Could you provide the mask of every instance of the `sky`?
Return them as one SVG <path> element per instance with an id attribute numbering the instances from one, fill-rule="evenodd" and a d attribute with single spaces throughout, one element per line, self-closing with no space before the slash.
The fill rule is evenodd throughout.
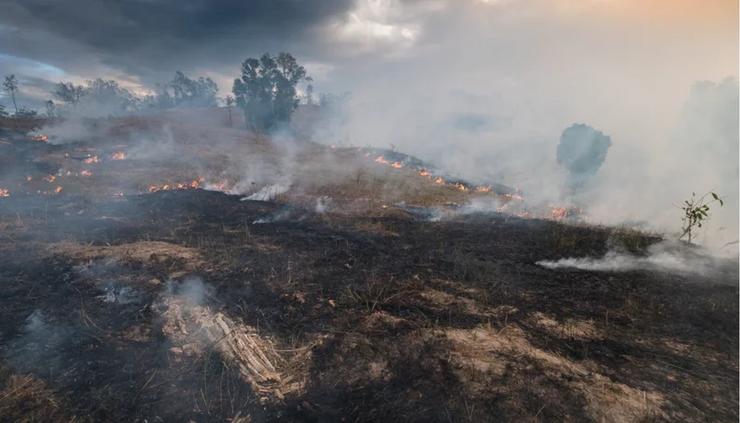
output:
<path id="1" fill-rule="evenodd" d="M 113 79 L 138 92 L 144 92 L 181 70 L 192 76 L 209 76 L 219 84 L 221 97 L 227 94 L 244 58 L 267 52 L 291 51 L 313 76 L 317 92 L 351 93 L 339 139 L 325 141 L 397 148 L 437 162 L 454 173 L 473 179 L 501 181 L 536 193 L 545 201 L 557 201 L 560 191 L 554 182 L 563 178 L 553 158 L 560 133 L 572 123 L 586 123 L 609 135 L 614 143 L 589 197 L 596 221 L 610 223 L 628 220 L 675 221 L 675 206 L 690 190 L 724 189 L 733 199 L 722 225 L 737 229 L 737 118 L 721 110 L 736 110 L 738 63 L 738 3 L 730 0 L 275 0 L 126 0 L 0 0 L 0 74 L 16 73 L 21 83 L 20 104 L 38 107 L 49 98 L 52 85 L 59 80 L 82 81 L 97 77 Z M 714 169 L 707 175 L 687 175 L 686 169 L 696 169 L 697 163 Z M 696 141 L 711 132 L 714 136 L 700 143 Z"/>

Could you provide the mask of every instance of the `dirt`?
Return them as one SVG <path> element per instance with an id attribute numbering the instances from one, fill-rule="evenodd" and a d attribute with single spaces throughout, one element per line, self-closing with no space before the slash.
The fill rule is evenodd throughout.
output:
<path id="1" fill-rule="evenodd" d="M 517 217 L 500 213 L 449 215 L 435 222 L 407 207 L 376 198 L 355 210 L 317 210 L 310 199 L 347 188 L 323 186 L 274 201 L 242 201 L 243 197 L 198 188 L 109 196 L 107 186 L 95 186 L 92 192 L 68 192 L 58 195 L 12 195 L 0 201 L 0 421 L 587 421 L 738 421 L 738 273 L 709 276 L 652 271 L 606 272 L 543 268 L 536 261 L 585 256 L 598 257 L 618 243 L 637 253 L 660 238 L 619 229 Z M 418 188 L 416 196 L 441 206 L 447 201 Z"/>

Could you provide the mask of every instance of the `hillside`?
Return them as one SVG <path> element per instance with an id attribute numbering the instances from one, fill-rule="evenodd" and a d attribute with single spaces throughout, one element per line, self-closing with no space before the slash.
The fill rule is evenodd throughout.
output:
<path id="1" fill-rule="evenodd" d="M 591 226 L 578 220 L 579 211 L 555 205 L 527 204 L 526 194 L 490 181 L 464 182 L 402 152 L 322 145 L 300 137 L 257 137 L 235 128 L 164 114 L 158 117 L 99 120 L 73 126 L 69 121 L 30 135 L 5 129 L 0 135 L 0 381 L 0 416 L 6 421 L 609 421 L 738 421 L 738 262 L 706 257 L 700 248 L 671 244 L 669 258 L 692 257 L 707 267 L 705 271 L 676 270 L 651 262 L 656 247 L 666 244 L 658 235 L 617 228 Z M 542 265 L 566 258 L 602 258 L 612 254 L 650 265 L 586 269 Z"/>

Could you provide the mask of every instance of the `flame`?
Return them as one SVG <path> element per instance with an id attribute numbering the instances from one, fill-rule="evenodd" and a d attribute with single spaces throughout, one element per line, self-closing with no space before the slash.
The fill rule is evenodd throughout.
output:
<path id="1" fill-rule="evenodd" d="M 7 197 L 11 196 L 10 195 L 10 191 L 9 190 L 4 188 L 0 188 L 0 198 Z"/>
<path id="2" fill-rule="evenodd" d="M 438 177 L 434 179 L 434 183 L 438 184 L 439 185 L 443 185 L 445 184 L 445 180 L 442 177 Z"/>
<path id="3" fill-rule="evenodd" d="M 63 188 L 61 186 L 57 186 L 54 190 L 55 193 L 59 193 L 62 192 Z"/>
<path id="4" fill-rule="evenodd" d="M 383 156 L 379 156 L 373 161 L 380 164 L 386 164 L 386 165 L 390 164 Z"/>
<path id="5" fill-rule="evenodd" d="M 512 200 L 522 201 L 524 199 L 520 194 L 514 193 L 507 193 L 502 196 L 511 201 Z"/>
<path id="6" fill-rule="evenodd" d="M 33 176 L 29 175 L 27 176 L 26 177 L 26 181 L 30 182 L 33 181 Z"/>
<path id="7" fill-rule="evenodd" d="M 468 191 L 468 187 L 467 187 L 461 183 L 455 183 L 453 186 L 457 188 L 457 189 L 461 191 L 466 192 Z"/>
<path id="8" fill-rule="evenodd" d="M 49 176 L 45 176 L 43 179 L 49 183 L 53 183 L 56 179 L 57 177 L 54 175 L 47 175 Z M 31 180 L 29 179 L 27 178 L 27 180 Z"/>
<path id="9" fill-rule="evenodd" d="M 476 186 L 475 188 L 475 192 L 482 193 L 487 193 L 491 192 L 492 188 L 490 185 L 486 185 L 484 186 Z"/>
<path id="10" fill-rule="evenodd" d="M 80 175 L 84 177 L 88 177 L 92 176 L 93 173 L 89 170 L 85 169 L 87 170 L 82 170 L 80 173 Z"/>
<path id="11" fill-rule="evenodd" d="M 397 161 L 390 164 L 393 168 L 399 169 L 403 167 L 403 164 Z"/>
<path id="12" fill-rule="evenodd" d="M 116 161 L 120 160 L 124 160 L 128 157 L 127 156 L 126 152 L 122 151 L 117 151 L 113 153 L 110 155 L 111 160 L 116 160 Z"/>
<path id="13" fill-rule="evenodd" d="M 561 220 L 568 216 L 568 210 L 564 207 L 551 207 L 551 217 L 556 220 Z"/>
<path id="14" fill-rule="evenodd" d="M 100 160 L 97 155 L 93 155 L 95 156 L 91 156 L 83 160 L 84 163 L 89 164 L 99 163 Z"/>
<path id="15" fill-rule="evenodd" d="M 38 135 L 32 136 L 29 138 L 33 141 L 40 142 L 48 142 L 48 136 L 43 134 Z"/>
<path id="16" fill-rule="evenodd" d="M 147 190 L 151 193 L 161 191 L 175 190 L 190 189 L 199 189 L 204 179 L 203 177 L 198 177 L 198 178 L 188 182 L 177 183 L 173 184 L 154 185 L 150 185 Z"/>
<path id="17" fill-rule="evenodd" d="M 426 169 L 422 169 L 418 171 L 418 174 L 423 177 L 431 177 L 431 173 Z"/>

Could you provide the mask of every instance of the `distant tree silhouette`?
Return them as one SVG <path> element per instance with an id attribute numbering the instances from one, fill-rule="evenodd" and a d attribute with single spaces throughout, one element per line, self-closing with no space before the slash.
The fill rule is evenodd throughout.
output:
<path id="1" fill-rule="evenodd" d="M 562 133 L 557 149 L 557 162 L 568 171 L 568 186 L 574 192 L 583 186 L 589 179 L 595 175 L 605 160 L 608 150 L 612 143 L 610 137 L 599 131 L 585 124 L 573 124 Z"/>
<path id="2" fill-rule="evenodd" d="M 16 93 L 18 90 L 18 82 L 14 74 L 5 77 L 5 79 L 3 83 L 3 87 L 11 96 L 15 111 L 16 114 L 18 114 L 18 107 L 16 101 Z"/>
<path id="3" fill-rule="evenodd" d="M 229 95 L 227 95 L 225 99 L 226 106 L 228 111 L 228 123 L 229 127 L 233 126 L 232 113 L 232 108 L 235 103 L 235 100 L 233 96 Z"/>
<path id="4" fill-rule="evenodd" d="M 172 100 L 174 107 L 211 107 L 216 106 L 217 102 L 216 97 L 218 90 L 217 84 L 212 79 L 201 77 L 194 79 L 189 78 L 182 71 L 176 71 L 175 76 L 168 85 L 173 91 Z"/>
<path id="5" fill-rule="evenodd" d="M 248 58 L 242 64 L 241 77 L 234 80 L 233 92 L 238 106 L 243 110 L 247 127 L 258 132 L 269 130 L 279 125 L 288 123 L 299 102 L 295 86 L 306 76 L 305 68 L 297 63 L 296 59 L 288 53 L 280 53 L 277 57 L 273 57 L 267 52 L 259 58 Z"/>
<path id="6" fill-rule="evenodd" d="M 314 99 L 313 101 L 314 88 L 312 82 L 313 84 L 313 78 L 309 76 L 310 77 L 306 77 L 307 84 L 306 89 L 306 104 L 309 105 L 313 105 Z"/>
<path id="7" fill-rule="evenodd" d="M 81 85 L 76 85 L 71 82 L 63 82 L 63 81 L 56 84 L 55 89 L 52 93 L 54 97 L 67 104 L 72 104 L 70 105 L 75 106 L 79 103 L 84 91 L 84 87 Z"/>
<path id="8" fill-rule="evenodd" d="M 46 111 L 46 116 L 50 119 L 52 119 L 56 117 L 56 106 L 52 100 L 48 100 L 44 103 Z"/>

